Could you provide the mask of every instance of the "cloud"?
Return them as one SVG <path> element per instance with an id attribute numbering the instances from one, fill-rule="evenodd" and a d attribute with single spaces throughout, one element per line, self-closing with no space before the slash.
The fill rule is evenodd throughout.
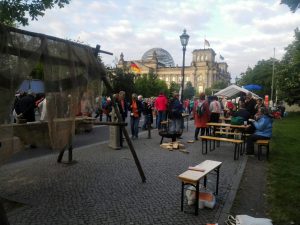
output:
<path id="1" fill-rule="evenodd" d="M 92 46 L 100 44 L 102 49 L 114 53 L 114 56 L 102 55 L 105 64 L 110 64 L 122 51 L 126 60 L 140 59 L 144 53 L 151 48 L 160 47 L 168 51 L 173 56 L 175 64 L 182 65 L 182 48 L 179 38 L 185 27 L 190 38 L 186 53 L 186 64 L 190 65 L 192 58 L 192 50 L 203 48 L 204 37 L 208 40 L 216 53 L 223 55 L 233 76 L 238 75 L 246 70 L 248 66 L 254 66 L 258 60 L 271 58 L 275 46 L 277 58 L 281 57 L 284 52 L 284 48 L 293 40 L 294 30 L 300 23 L 299 14 L 291 13 L 287 7 L 280 5 L 280 1 L 242 0 L 187 0 L 183 1 L 177 0 L 158 1 L 154 0 L 100 0 L 73 0 L 62 9 L 56 8 L 51 10 L 47 10 L 44 17 L 40 17 L 38 21 L 33 21 L 25 29 L 36 32 L 75 40 L 79 40 Z"/>

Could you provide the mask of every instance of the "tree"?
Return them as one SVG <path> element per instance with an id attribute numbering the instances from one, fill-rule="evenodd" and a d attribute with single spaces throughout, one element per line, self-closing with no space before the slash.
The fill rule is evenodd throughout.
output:
<path id="1" fill-rule="evenodd" d="M 289 104 L 298 103 L 300 106 L 300 32 L 298 28 L 295 31 L 295 41 L 286 48 L 286 52 L 283 57 L 278 68 L 278 71 L 276 75 L 276 85 L 279 90 L 279 97 L 284 100 Z"/>
<path id="2" fill-rule="evenodd" d="M 157 78 L 157 75 L 152 72 L 148 73 L 150 74 L 144 74 L 138 77 L 137 78 L 135 81 L 135 89 L 136 93 L 141 94 L 145 97 L 157 96 L 160 92 L 165 92 L 163 93 L 168 94 L 168 88 L 166 82 L 161 80 Z"/>
<path id="3" fill-rule="evenodd" d="M 169 94 L 172 94 L 174 91 L 179 92 L 181 85 L 173 81 L 170 83 L 169 92 Z"/>
<path id="4" fill-rule="evenodd" d="M 273 70 L 273 60 L 275 60 L 275 68 L 277 68 L 279 64 L 279 61 L 272 58 L 269 58 L 271 59 L 258 61 L 256 65 L 252 68 L 249 67 L 245 73 L 244 72 L 242 76 L 238 83 L 239 85 L 244 86 L 250 84 L 256 84 L 262 86 L 262 90 L 257 91 L 253 91 L 257 94 L 263 97 L 265 95 L 271 95 L 272 78 Z"/>
<path id="5" fill-rule="evenodd" d="M 184 91 L 183 95 L 185 99 L 192 99 L 193 96 L 195 96 L 195 92 L 196 92 L 194 87 L 193 87 L 191 82 L 189 81 L 188 81 L 184 90 Z"/>
<path id="6" fill-rule="evenodd" d="M 218 90 L 220 90 L 226 88 L 228 86 L 227 82 L 223 81 L 224 80 L 221 80 L 214 82 L 211 87 L 205 89 L 205 94 L 209 96 L 213 95 L 213 93 L 214 93 Z"/>
<path id="7" fill-rule="evenodd" d="M 106 93 L 107 95 L 115 93 L 117 93 L 120 91 L 125 91 L 126 93 L 126 98 L 129 99 L 131 98 L 132 93 L 136 92 L 135 91 L 134 85 L 134 81 L 135 75 L 132 73 L 127 73 L 122 70 L 123 69 L 116 68 L 115 70 L 111 72 L 111 80 L 113 91 L 113 93 Z"/>
<path id="8" fill-rule="evenodd" d="M 44 14 L 45 10 L 53 8 L 56 5 L 60 7 L 61 8 L 65 6 L 67 4 L 69 4 L 70 0 L 37 0 L 33 1 L 23 0 L 5 0 L 0 2 L 0 22 L 7 25 L 13 25 L 14 23 L 18 23 L 23 25 L 24 26 L 28 25 L 28 21 L 27 14 L 28 13 L 31 18 L 31 20 L 36 20 L 40 16 L 44 16 Z"/>
<path id="9" fill-rule="evenodd" d="M 288 6 L 293 13 L 295 13 L 295 12 L 299 7 L 300 9 L 300 0 L 281 0 L 281 4 L 284 4 Z"/>

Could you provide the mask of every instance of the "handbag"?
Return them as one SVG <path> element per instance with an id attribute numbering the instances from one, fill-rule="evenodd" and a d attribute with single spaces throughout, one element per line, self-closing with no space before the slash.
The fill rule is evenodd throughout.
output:
<path id="1" fill-rule="evenodd" d="M 244 118 L 239 116 L 235 117 L 233 116 L 231 119 L 231 120 L 230 124 L 233 125 L 242 125 L 244 122 Z"/>

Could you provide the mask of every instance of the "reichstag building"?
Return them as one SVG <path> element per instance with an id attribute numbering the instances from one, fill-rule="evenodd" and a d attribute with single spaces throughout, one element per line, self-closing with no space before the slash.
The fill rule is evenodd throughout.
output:
<path id="1" fill-rule="evenodd" d="M 216 62 L 215 58 L 216 54 L 213 49 L 209 48 L 207 49 L 197 49 L 192 52 L 193 55 L 191 65 L 185 67 L 185 84 L 190 81 L 195 88 L 199 93 L 204 91 L 207 88 L 211 87 L 214 82 L 222 80 L 229 84 L 231 79 L 230 74 L 227 70 L 228 66 L 226 62 Z M 176 66 L 172 57 L 169 52 L 161 48 L 152 48 L 144 53 L 140 60 L 135 60 L 125 61 L 123 53 L 121 53 L 119 62 L 116 67 L 125 69 L 130 70 L 131 63 L 135 63 L 140 69 L 142 74 L 152 72 L 158 75 L 159 79 L 164 80 L 169 86 L 172 81 L 176 83 L 181 84 L 182 77 L 181 72 L 182 67 Z"/>

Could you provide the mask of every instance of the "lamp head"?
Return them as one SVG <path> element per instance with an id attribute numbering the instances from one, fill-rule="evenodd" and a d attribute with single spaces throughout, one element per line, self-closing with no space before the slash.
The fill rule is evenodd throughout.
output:
<path id="1" fill-rule="evenodd" d="M 186 47 L 188 43 L 189 39 L 189 35 L 186 33 L 186 29 L 185 28 L 182 35 L 180 35 L 180 40 L 183 47 Z"/>

